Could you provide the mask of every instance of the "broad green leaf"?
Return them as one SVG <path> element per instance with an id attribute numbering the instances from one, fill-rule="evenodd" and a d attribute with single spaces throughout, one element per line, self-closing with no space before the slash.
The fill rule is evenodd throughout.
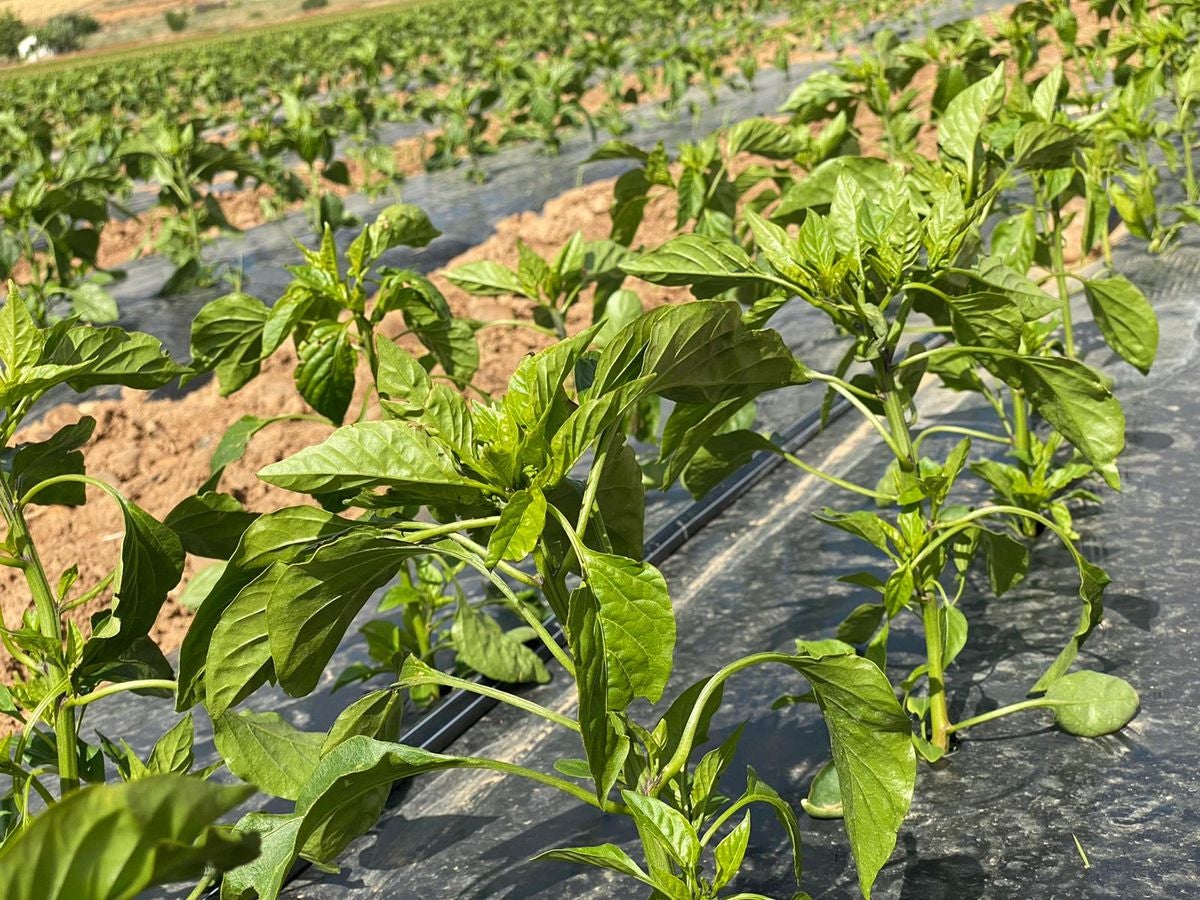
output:
<path id="1" fill-rule="evenodd" d="M 46 441 L 18 444 L 14 451 L 5 451 L 4 455 L 7 459 L 11 453 L 11 472 L 16 493 L 21 497 L 42 481 L 64 474 L 82 475 L 85 470 L 84 459 L 80 449 L 90 440 L 95 428 L 96 420 L 86 415 L 76 423 L 60 429 Z M 79 482 L 67 482 L 39 491 L 30 504 L 80 506 L 86 501 L 85 485 Z"/>
<path id="2" fill-rule="evenodd" d="M 451 283 L 470 294 L 484 296 L 523 295 L 524 289 L 516 273 L 496 263 L 488 261 L 480 261 L 463 265 L 446 271 L 446 277 Z"/>
<path id="3" fill-rule="evenodd" d="M 671 286 L 689 286 L 695 296 L 702 299 L 712 297 L 742 284 L 767 281 L 768 276 L 756 266 L 740 247 L 729 241 L 718 241 L 695 234 L 684 234 L 659 247 L 623 264 L 622 268 L 626 273 L 656 284 Z"/>
<path id="4" fill-rule="evenodd" d="M 292 696 L 303 696 L 315 689 L 336 649 L 354 618 L 374 592 L 390 580 L 406 558 L 428 551 L 427 547 L 409 544 L 367 528 L 353 531 L 322 546 L 311 555 L 295 563 L 284 565 L 268 597 L 266 625 L 271 657 L 279 684 Z"/>
<path id="5" fill-rule="evenodd" d="M 224 574 L 228 564 L 222 561 L 208 564 L 198 571 L 185 584 L 183 589 L 176 598 L 177 602 L 186 609 L 196 611 L 214 589 Z"/>
<path id="6" fill-rule="evenodd" d="M 823 162 L 806 175 L 788 185 L 772 215 L 776 222 L 798 222 L 810 209 L 827 207 L 832 203 L 836 185 L 839 179 L 844 177 L 852 180 L 866 192 L 877 196 L 894 178 L 891 166 L 884 160 L 872 157 L 838 156 Z"/>
<path id="7" fill-rule="evenodd" d="M 798 641 L 798 654 L 787 662 L 808 680 L 829 730 L 834 761 L 841 786 L 845 823 L 864 896 L 869 897 L 874 879 L 894 849 L 897 833 L 911 801 L 916 775 L 915 753 L 910 739 L 911 725 L 885 676 L 872 662 L 849 653 L 825 655 L 820 649 Z"/>
<path id="8" fill-rule="evenodd" d="M 387 487 L 405 502 L 471 501 L 478 498 L 483 485 L 459 473 L 450 454 L 425 432 L 400 421 L 387 420 L 357 423 L 339 428 L 322 443 L 305 449 L 260 471 L 259 477 L 271 484 L 290 490 L 310 494 Z"/>
<path id="9" fill-rule="evenodd" d="M 179 538 L 185 551 L 194 555 L 214 559 L 228 559 L 235 551 L 242 535 L 258 515 L 243 508 L 242 504 L 233 496 L 212 491 L 206 492 L 186 498 L 174 507 L 165 518 L 163 524 L 172 530 Z"/>
<path id="10" fill-rule="evenodd" d="M 653 377 L 645 392 L 658 394 L 680 403 L 717 403 L 739 396 L 743 404 L 759 393 L 791 384 L 802 384 L 810 380 L 806 369 L 795 359 L 776 331 L 749 329 L 742 321 L 741 306 L 733 301 L 703 301 L 676 306 L 663 306 L 646 314 L 621 331 L 600 353 L 593 382 L 586 395 L 593 398 L 621 388 L 637 377 Z"/>
<path id="11" fill-rule="evenodd" d="M 817 819 L 841 819 L 844 813 L 840 783 L 836 766 L 831 760 L 823 766 L 813 778 L 807 798 L 801 799 L 801 806 L 810 817 Z"/>
<path id="12" fill-rule="evenodd" d="M 1021 581 L 1027 573 L 1029 564 L 1029 551 L 1025 545 L 1006 533 L 980 529 L 979 534 L 984 553 L 991 588 L 998 598 Z"/>
<path id="13" fill-rule="evenodd" d="M 338 821 L 342 847 L 374 825 L 382 806 L 375 801 L 394 781 L 437 770 L 473 765 L 473 760 L 431 753 L 414 747 L 378 741 L 361 735 L 351 737 L 324 756 L 314 770 L 296 802 L 295 812 L 287 816 L 250 815 L 237 827 L 240 832 L 261 834 L 262 851 L 258 861 L 229 873 L 222 886 L 222 900 L 236 900 L 250 896 L 253 891 L 261 898 L 276 897 L 291 866 L 307 842 L 322 826 L 331 821 Z"/>
<path id="14" fill-rule="evenodd" d="M 194 726 L 192 714 L 188 712 L 155 743 L 146 761 L 145 767 L 147 775 L 188 774 L 194 761 L 193 745 L 194 741 Z"/>
<path id="15" fill-rule="evenodd" d="M 648 875 L 620 848 L 612 844 L 602 844 L 592 847 L 562 848 L 545 851 L 534 856 L 532 860 L 557 860 L 609 869 L 636 879 L 650 886 L 654 886 Z"/>
<path id="16" fill-rule="evenodd" d="M 124 522 L 118 578 L 110 608 L 93 620 L 93 635 L 84 648 L 83 662 L 92 663 L 113 658 L 138 638 L 149 633 L 169 592 L 178 584 L 183 572 L 184 551 L 175 533 L 115 491 L 108 491 L 120 507 Z"/>
<path id="17" fill-rule="evenodd" d="M 298 345 L 299 360 L 294 373 L 296 386 L 301 395 L 314 410 L 335 424 L 341 424 L 352 399 L 355 386 L 355 372 L 357 356 L 351 342 L 349 324 L 342 322 L 321 322 Z"/>
<path id="18" fill-rule="evenodd" d="M 355 527 L 353 521 L 316 507 L 298 506 L 282 508 L 260 516 L 244 531 L 237 550 L 231 559 L 232 563 L 247 569 L 264 569 L 273 562 L 294 560 L 317 541 L 326 541 Z"/>
<path id="19" fill-rule="evenodd" d="M 716 869 L 712 885 L 714 889 L 720 889 L 732 881 L 739 871 L 749 843 L 751 828 L 751 815 L 749 810 L 739 824 L 717 844 L 714 850 Z"/>
<path id="20" fill-rule="evenodd" d="M 659 571 L 648 564 L 609 554 L 587 551 L 582 561 L 585 579 L 596 599 L 608 665 L 608 709 L 622 710 L 637 696 L 656 703 L 661 697 L 671 671 L 676 633 L 675 620 L 665 580 Z"/>
<path id="21" fill-rule="evenodd" d="M 271 420 L 249 415 L 240 418 L 227 428 L 214 450 L 210 460 L 210 472 L 215 475 L 231 464 L 241 459 L 254 435 L 267 425 L 271 424 Z"/>
<path id="22" fill-rule="evenodd" d="M 772 159 L 783 160 L 790 159 L 802 150 L 803 146 L 795 131 L 786 126 L 766 118 L 756 117 L 742 120 L 730 128 L 727 133 L 727 148 L 730 155 L 741 153 L 750 153 Z"/>
<path id="23" fill-rule="evenodd" d="M 494 618 L 464 603 L 459 608 L 452 630 L 453 644 L 459 662 L 487 677 L 504 683 L 549 682 L 550 676 L 542 661 L 533 650 L 506 634 Z"/>
<path id="24" fill-rule="evenodd" d="M 662 801 L 634 791 L 624 790 L 620 794 L 630 812 L 643 843 L 648 846 L 656 845 L 664 850 L 686 871 L 697 865 L 701 849 L 698 836 L 694 827 L 682 814 Z"/>
<path id="25" fill-rule="evenodd" d="M 1087 737 L 1096 737 L 1118 731 L 1131 721 L 1138 712 L 1140 701 L 1136 690 L 1126 681 L 1118 677 L 1094 671 L 1082 670 L 1065 675 L 1050 686 L 1045 695 L 1046 700 L 1051 701 L 1057 724 L 1070 734 Z"/>
<path id="26" fill-rule="evenodd" d="M 399 735 L 404 704 L 404 696 L 400 690 L 390 688 L 370 692 L 361 697 L 339 714 L 322 745 L 319 755 L 324 756 L 351 737 L 359 735 L 386 741 L 395 741 Z"/>
<path id="27" fill-rule="evenodd" d="M 272 796 L 295 800 L 318 762 L 325 737 L 322 733 L 300 731 L 284 720 L 278 713 L 243 711 L 239 713 L 226 713 L 213 717 L 214 742 L 226 765 L 234 775 Z"/>
<path id="28" fill-rule="evenodd" d="M 210 632 L 204 668 L 204 685 L 206 706 L 211 716 L 219 716 L 242 701 L 266 682 L 272 673 L 271 660 L 267 631 L 267 607 L 272 591 L 284 575 L 283 565 L 275 565 L 242 587 L 221 612 Z M 214 594 L 223 590 L 224 575 L 214 589 Z M 206 600 L 200 609 L 204 612 L 210 601 Z M 181 677 L 184 671 L 181 652 Z"/>
<path id="29" fill-rule="evenodd" d="M 133 898 L 151 886 L 199 877 L 208 864 L 222 871 L 253 859 L 257 849 L 256 839 L 214 827 L 218 819 L 253 793 L 249 787 L 216 785 L 197 778 L 174 775 L 157 775 L 118 785 L 93 785 L 72 793 L 35 818 L 28 829 L 9 839 L 0 850 L 0 895 L 9 900 L 75 900 L 86 897 Z"/>
<path id="30" fill-rule="evenodd" d="M 578 716 L 582 741 L 598 800 L 605 801 L 621 773 L 630 749 L 630 741 L 619 718 L 612 713 L 615 704 L 610 703 L 608 686 L 611 678 L 609 656 L 605 644 L 606 636 L 599 614 L 599 604 L 595 595 L 586 585 L 572 591 L 567 612 L 567 630 L 576 667 L 575 675 L 578 695 Z"/>
<path id="31" fill-rule="evenodd" d="M 608 453 L 600 474 L 596 502 L 613 550 L 616 555 L 636 560 L 642 559 L 644 550 L 645 516 L 646 499 L 641 466 L 632 447 L 626 444 L 617 451 Z"/>
<path id="32" fill-rule="evenodd" d="M 974 184 L 977 167 L 977 147 L 983 127 L 1003 99 L 1005 74 L 1003 66 L 998 66 L 991 75 L 976 82 L 962 91 L 951 100 L 938 124 L 938 142 L 940 150 L 948 156 L 964 163 L 967 170 L 968 184 Z"/>
<path id="33" fill-rule="evenodd" d="M 1143 374 L 1147 374 L 1156 357 L 1159 337 L 1159 327 L 1154 311 L 1142 291 L 1122 275 L 1113 275 L 1109 277 L 1083 280 L 1085 295 L 1097 324 L 1110 347 Z"/>
<path id="34" fill-rule="evenodd" d="M 532 487 L 514 493 L 501 513 L 500 521 L 493 530 L 488 545 L 485 564 L 492 569 L 502 560 L 520 561 L 531 553 L 541 535 L 546 519 L 546 499 L 538 488 Z"/>
<path id="35" fill-rule="evenodd" d="M 14 290 L 9 293 L 8 299 L 0 309 L 0 360 L 3 364 L 5 381 L 19 379 L 23 370 L 35 367 L 41 360 L 45 344 L 45 337 L 34 321 L 23 298 Z"/>
<path id="36" fill-rule="evenodd" d="M 1106 379 L 1080 362 L 1060 357 L 1028 357 L 1004 361 L 1003 370 L 1010 385 L 1022 388 L 1037 412 L 1083 454 L 1112 488 L 1119 489 L 1120 482 L 1116 461 L 1124 447 L 1125 418 L 1120 404 L 1112 394 Z"/>
<path id="37" fill-rule="evenodd" d="M 192 324 L 191 343 L 192 367 L 198 371 L 215 370 L 223 397 L 238 390 L 259 373 L 261 360 L 263 356 L 262 339 L 263 328 L 268 316 L 268 309 L 259 299 L 241 293 L 234 293 L 211 302 L 201 309 Z"/>

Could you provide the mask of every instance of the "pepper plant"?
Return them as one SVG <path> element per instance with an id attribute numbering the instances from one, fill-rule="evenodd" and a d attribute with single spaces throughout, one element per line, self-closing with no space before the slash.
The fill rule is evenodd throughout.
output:
<path id="1" fill-rule="evenodd" d="M 16 287 L 10 284 L 7 302 L 0 309 L 0 407 L 3 411 L 0 492 L 6 530 L 0 549 L 0 563 L 22 573 L 30 604 L 18 622 L 4 622 L 0 639 L 23 673 L 0 691 L 0 711 L 15 721 L 15 731 L 0 741 L 0 762 L 9 783 L 0 800 L 0 889 L 6 897 L 85 896 L 131 896 L 150 886 L 244 863 L 255 856 L 257 840 L 214 823 L 248 796 L 248 788 L 212 785 L 192 772 L 192 716 L 184 716 L 142 760 L 125 744 L 87 741 L 81 729 L 90 706 L 122 693 L 172 697 L 176 683 L 171 665 L 149 635 L 161 605 L 182 574 L 183 550 L 173 532 L 107 484 L 86 474 L 82 449 L 93 435 L 97 420 L 86 416 L 39 442 L 15 440 L 17 431 L 47 392 L 62 384 L 78 392 L 106 384 L 146 390 L 164 385 L 184 372 L 149 335 L 81 325 L 71 318 L 40 328 Z M 36 505 L 82 506 L 88 488 L 97 489 L 118 506 L 124 526 L 119 562 L 95 584 L 81 584 L 76 565 L 60 573 L 46 569 L 27 513 Z M 69 613 L 108 597 L 85 631 Z M 107 785 L 106 756 L 113 758 L 123 785 Z"/>

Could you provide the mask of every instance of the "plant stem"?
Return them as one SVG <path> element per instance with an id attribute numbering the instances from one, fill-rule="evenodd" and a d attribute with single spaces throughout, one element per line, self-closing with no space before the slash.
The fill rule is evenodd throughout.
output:
<path id="1" fill-rule="evenodd" d="M 816 372 L 811 372 L 813 380 L 828 383 L 833 390 L 842 396 L 856 408 L 880 435 L 889 448 L 899 458 L 903 455 L 903 451 L 895 442 L 891 433 L 880 420 L 855 394 L 852 388 L 841 379 L 834 376 Z"/>
<path id="2" fill-rule="evenodd" d="M 496 526 L 500 520 L 500 515 L 489 517 L 465 520 L 460 520 L 442 525 L 425 527 L 416 531 L 404 533 L 404 539 L 412 541 L 420 541 L 435 537 L 450 535 L 463 531 Z"/>
<path id="3" fill-rule="evenodd" d="M 426 665 L 428 672 L 422 672 L 419 678 L 408 677 L 401 682 L 406 687 L 423 684 L 435 684 L 484 696 L 509 705 L 579 733 L 580 727 L 576 721 L 530 701 L 499 689 L 444 673 Z"/>
<path id="4" fill-rule="evenodd" d="M 1065 269 L 1061 212 L 1057 199 L 1051 202 L 1050 216 L 1051 220 L 1051 236 L 1049 248 L 1061 308 L 1064 336 L 1065 353 L 1068 358 L 1075 359 L 1076 355 L 1070 299 Z"/>
<path id="5" fill-rule="evenodd" d="M 1055 706 L 1054 701 L 1042 697 L 1025 700 L 1005 706 L 977 716 L 962 720 L 950 726 L 948 730 L 951 733 L 964 730 L 989 721 L 1008 715 L 1028 709 Z"/>
<path id="6" fill-rule="evenodd" d="M 1026 401 L 1023 391 L 1014 388 L 1011 392 L 1013 409 L 1013 425 L 1014 429 L 1013 444 L 1019 458 L 1023 465 L 1030 457 L 1030 431 Z"/>
<path id="7" fill-rule="evenodd" d="M 889 502 L 894 502 L 896 497 L 890 494 L 886 494 L 861 486 L 835 476 L 805 462 L 792 454 L 783 451 L 780 455 L 789 463 L 814 476 L 843 489 L 872 499 Z"/>
<path id="8" fill-rule="evenodd" d="M 944 752 L 949 749 L 949 740 L 950 726 L 945 685 L 943 653 L 943 640 L 941 628 L 941 610 L 935 597 L 922 597 L 923 609 L 922 616 L 925 635 L 927 664 L 928 662 L 929 706 L 931 733 L 931 743 Z"/>
<path id="9" fill-rule="evenodd" d="M 142 679 L 110 684 L 85 695 L 72 697 L 63 704 L 68 707 L 81 707 L 121 692 L 150 689 L 176 690 L 177 684 L 174 680 L 158 679 Z"/>

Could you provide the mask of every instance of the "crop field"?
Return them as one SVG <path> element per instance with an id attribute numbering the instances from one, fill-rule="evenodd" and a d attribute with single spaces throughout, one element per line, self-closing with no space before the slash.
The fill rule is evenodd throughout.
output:
<path id="1" fill-rule="evenodd" d="M 0 898 L 492 896 L 672 898 L 1009 896 L 1010 876 L 1024 896 L 1142 896 L 1106 868 L 1135 851 L 1102 842 L 1099 822 L 1054 811 L 1056 784 L 1086 800 L 1144 749 L 1142 729 L 1164 727 L 1138 651 L 1114 650 L 1139 589 L 1111 536 L 1149 512 L 1145 445 L 1188 485 L 1188 436 L 1157 438 L 1147 388 L 1189 381 L 1178 343 L 1194 324 L 1172 299 L 1197 263 L 1200 9 L 1198 0 L 1027 0 L 1006 6 L 884 0 L 431 0 L 0 69 L 0 510 Z M 924 849 L 949 783 L 989 755 L 998 765 L 988 789 L 1006 797 L 1006 732 L 1033 758 L 1070 757 L 1089 780 L 1046 777 L 1050 826 L 1024 829 L 1055 876 L 981 869 L 979 891 Z M 761 569 L 797 572 L 793 596 L 765 595 L 753 586 Z M 986 822 L 998 813 L 967 786 L 955 811 Z M 1200 895 L 1200 879 L 1173 871 L 1169 896 Z M 545 197 L 533 182 L 548 172 L 576 185 Z M 1170 585 L 1185 580 L 1183 560 L 1154 563 Z M 711 549 L 698 559 L 679 550 L 699 534 Z M 524 785 L 497 812 L 498 784 Z"/>

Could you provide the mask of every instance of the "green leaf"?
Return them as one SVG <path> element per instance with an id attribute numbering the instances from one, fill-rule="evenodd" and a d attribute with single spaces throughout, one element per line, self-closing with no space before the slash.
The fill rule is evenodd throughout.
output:
<path id="1" fill-rule="evenodd" d="M 299 360 L 294 373 L 296 386 L 301 395 L 312 408 L 335 424 L 341 424 L 352 399 L 355 386 L 355 372 L 357 356 L 351 342 L 349 322 L 322 322 L 317 324 L 298 346 Z"/>
<path id="2" fill-rule="evenodd" d="M 714 850 L 716 869 L 712 885 L 715 891 L 722 888 L 736 877 L 744 858 L 749 841 L 751 829 L 751 817 L 748 810 L 741 822 L 717 844 Z"/>
<path id="3" fill-rule="evenodd" d="M 262 338 L 263 328 L 268 316 L 268 308 L 259 300 L 243 293 L 234 293 L 213 301 L 202 308 L 192 323 L 191 343 L 192 367 L 198 371 L 209 371 L 215 369 L 222 397 L 238 390 L 259 374 L 263 353 Z"/>
<path id="4" fill-rule="evenodd" d="M 397 246 L 424 247 L 442 233 L 430 223 L 426 213 L 418 207 L 410 204 L 395 204 L 382 210 L 374 221 L 364 229 L 347 250 L 347 257 L 354 271 L 360 274 L 386 251 Z"/>
<path id="5" fill-rule="evenodd" d="M 727 149 L 729 154 L 749 153 L 770 159 L 785 160 L 790 159 L 803 150 L 803 146 L 795 131 L 787 126 L 765 118 L 755 117 L 742 120 L 730 128 L 727 133 Z"/>
<path id="6" fill-rule="evenodd" d="M 114 491 L 109 493 L 121 508 L 124 524 L 118 579 L 110 608 L 93 619 L 93 635 L 84 648 L 83 661 L 90 664 L 114 658 L 140 637 L 149 634 L 169 591 L 178 584 L 183 572 L 184 550 L 174 532 L 154 519 L 143 510 Z"/>
<path id="7" fill-rule="evenodd" d="M 655 703 L 660 699 L 671 672 L 676 633 L 675 620 L 665 580 L 657 569 L 648 564 L 609 554 L 585 551 L 582 562 L 585 579 L 596 599 L 608 665 L 608 693 L 609 709 L 623 709 L 637 696 Z"/>
<path id="8" fill-rule="evenodd" d="M 991 75 L 967 87 L 951 100 L 938 124 L 938 142 L 940 150 L 949 157 L 959 160 L 966 165 L 969 184 L 974 184 L 976 169 L 976 155 L 982 129 L 1003 99 L 1004 93 L 1004 66 L 998 66 Z"/>
<path id="9" fill-rule="evenodd" d="M 23 370 L 35 367 L 41 360 L 45 344 L 45 337 L 34 321 L 24 300 L 16 290 L 10 290 L 8 299 L 0 309 L 0 360 L 3 364 L 5 380 L 18 380 Z"/>
<path id="10" fill-rule="evenodd" d="M 366 528 L 348 533 L 319 548 L 310 556 L 298 562 L 284 566 L 268 598 L 267 619 L 270 653 L 280 685 L 292 696 L 303 696 L 315 689 L 336 649 L 354 618 L 374 592 L 389 581 L 406 558 L 429 550 L 426 546 L 408 544 Z"/>
<path id="11" fill-rule="evenodd" d="M 451 283 L 470 294 L 480 296 L 491 296 L 524 295 L 524 288 L 516 273 L 496 263 L 488 261 L 480 261 L 463 265 L 446 271 L 445 276 Z"/>
<path id="12" fill-rule="evenodd" d="M 606 843 L 592 847 L 560 848 L 542 852 L 532 857 L 533 860 L 557 860 L 608 869 L 636 879 L 652 887 L 653 883 L 645 872 L 621 849 L 615 845 Z"/>
<path id="13" fill-rule="evenodd" d="M 487 677 L 502 682 L 515 684 L 529 682 L 546 683 L 551 678 L 542 661 L 533 650 L 507 635 L 493 617 L 475 609 L 468 604 L 461 603 L 452 630 L 453 643 L 459 662 Z"/>
<path id="14" fill-rule="evenodd" d="M 885 608 L 881 603 L 864 603 L 855 608 L 839 625 L 837 631 L 837 638 L 847 643 L 856 645 L 866 643 L 877 631 L 883 619 Z"/>
<path id="15" fill-rule="evenodd" d="M 729 241 L 718 241 L 695 234 L 684 234 L 651 251 L 623 264 L 622 269 L 629 274 L 655 284 L 671 286 L 690 286 L 694 295 L 702 299 L 712 297 L 743 284 L 766 281 L 767 277 L 752 261 L 739 246 Z"/>
<path id="16" fill-rule="evenodd" d="M 46 441 L 18 444 L 14 452 L 6 450 L 5 457 L 11 452 L 11 470 L 17 495 L 22 496 L 42 481 L 64 474 L 83 474 L 85 470 L 84 458 L 80 450 L 93 435 L 96 423 L 94 418 L 85 416 L 76 423 L 60 429 Z M 85 485 L 80 482 L 67 482 L 43 489 L 32 499 L 30 504 L 80 506 L 86 501 Z"/>
<path id="17" fill-rule="evenodd" d="M 146 775 L 187 774 L 194 761 L 193 745 L 194 741 L 194 726 L 191 712 L 185 715 L 155 743 L 145 765 Z"/>
<path id="18" fill-rule="evenodd" d="M 597 800 L 605 801 L 621 773 L 630 749 L 630 740 L 620 719 L 612 713 L 608 695 L 610 667 L 605 645 L 605 634 L 599 615 L 599 605 L 593 592 L 585 584 L 572 592 L 567 611 L 567 628 L 575 664 L 581 737 L 587 761 L 596 789 Z"/>
<path id="19" fill-rule="evenodd" d="M 444 447 L 423 431 L 396 419 L 357 423 L 339 428 L 326 440 L 264 468 L 258 475 L 266 482 L 289 490 L 311 494 L 384 487 L 391 489 L 402 502 L 445 502 L 477 500 L 485 486 L 458 473 L 452 457 Z"/>
<path id="20" fill-rule="evenodd" d="M 1005 533 L 980 528 L 979 534 L 986 558 L 987 569 L 991 587 L 997 598 L 1022 581 L 1028 571 L 1029 561 L 1029 550 L 1023 543 Z"/>
<path id="21" fill-rule="evenodd" d="M 248 415 L 240 418 L 227 428 L 217 445 L 210 459 L 210 472 L 215 475 L 231 464 L 241 459 L 254 435 L 264 427 L 271 424 L 271 420 Z"/>
<path id="22" fill-rule="evenodd" d="M 211 629 L 205 655 L 204 676 L 205 702 L 211 716 L 219 716 L 246 698 L 268 680 L 272 672 L 267 630 L 267 606 L 271 593 L 282 578 L 285 570 L 279 565 L 269 569 L 241 588 L 219 613 L 219 618 Z M 214 589 L 214 594 L 222 592 L 228 569 Z M 207 614 L 211 600 L 205 600 L 200 610 Z M 181 652 L 181 683 L 185 671 Z"/>
<path id="23" fill-rule="evenodd" d="M 679 403 L 718 403 L 736 397 L 745 403 L 759 393 L 791 384 L 802 384 L 810 380 L 807 370 L 797 361 L 776 331 L 750 329 L 743 324 L 741 305 L 734 301 L 702 301 L 680 305 L 661 306 L 628 325 L 600 353 L 593 382 L 586 395 L 592 398 L 623 388 L 636 378 L 654 376 L 642 393 L 656 393 Z"/>
<path id="24" fill-rule="evenodd" d="M 379 798 L 394 781 L 433 771 L 469 765 L 471 760 L 437 754 L 404 745 L 377 741 L 364 736 L 352 736 L 321 759 L 296 801 L 295 812 L 288 816 L 249 815 L 238 825 L 238 832 L 261 834 L 262 851 L 258 861 L 228 873 L 222 887 L 222 900 L 247 897 L 252 891 L 262 898 L 276 897 L 291 866 L 309 840 L 326 823 L 337 822 L 338 839 L 317 862 L 327 862 L 351 840 L 367 831 L 375 822 L 382 808 Z"/>
<path id="25" fill-rule="evenodd" d="M 205 566 L 186 582 L 183 589 L 176 598 L 178 603 L 186 609 L 196 611 L 213 590 L 224 574 L 228 564 L 222 561 L 218 561 Z"/>
<path id="26" fill-rule="evenodd" d="M 0 850 L 0 895 L 9 900 L 74 900 L 85 897 L 132 898 L 151 886 L 199 877 L 208 864 L 221 871 L 246 862 L 256 854 L 257 840 L 213 826 L 219 818 L 251 795 L 251 788 L 218 785 L 187 776 L 157 775 L 118 785 L 88 786 L 71 794 L 34 819 L 28 829 L 9 839 Z"/>
<path id="27" fill-rule="evenodd" d="M 785 189 L 772 217 L 776 222 L 798 222 L 811 209 L 828 207 L 832 203 L 837 182 L 842 178 L 848 178 L 859 186 L 867 195 L 878 196 L 894 179 L 893 171 L 887 161 L 873 157 L 837 156 L 823 162 L 804 177 L 789 184 Z"/>
<path id="28" fill-rule="evenodd" d="M 832 760 L 823 766 L 814 777 L 810 787 L 808 797 L 801 800 L 801 806 L 810 817 L 817 819 L 841 819 L 844 813 L 840 783 L 836 766 Z"/>
<path id="29" fill-rule="evenodd" d="M 1139 709 L 1140 701 L 1136 690 L 1126 681 L 1118 677 L 1094 671 L 1082 670 L 1065 675 L 1050 686 L 1045 695 L 1045 700 L 1052 701 L 1056 722 L 1064 731 L 1077 736 L 1096 737 L 1119 731 L 1135 717 Z"/>
<path id="30" fill-rule="evenodd" d="M 226 765 L 233 774 L 272 796 L 295 800 L 319 761 L 325 735 L 318 732 L 303 732 L 293 727 L 277 713 L 243 711 L 239 713 L 226 713 L 213 717 L 214 742 Z"/>
<path id="31" fill-rule="evenodd" d="M 644 845 L 661 847 L 687 872 L 698 864 L 701 849 L 698 836 L 694 827 L 682 814 L 662 801 L 634 791 L 624 790 L 621 794 Z"/>
<path id="32" fill-rule="evenodd" d="M 531 553 L 542 533 L 546 516 L 546 499 L 538 488 L 532 487 L 514 493 L 501 513 L 500 521 L 493 530 L 488 544 L 485 564 L 493 569 L 501 560 L 520 561 Z"/>
<path id="33" fill-rule="evenodd" d="M 1105 278 L 1083 280 L 1086 299 L 1100 330 L 1110 347 L 1143 374 L 1147 374 L 1156 357 L 1159 338 L 1158 322 L 1153 309 L 1143 293 L 1124 276 L 1115 275 Z"/>
<path id="34" fill-rule="evenodd" d="M 231 495 L 209 491 L 183 499 L 169 512 L 163 523 L 178 536 L 185 551 L 194 555 L 214 559 L 228 559 L 235 551 L 242 535 L 252 522 L 258 518 L 258 514 L 245 510 L 240 502 Z"/>
<path id="35" fill-rule="evenodd" d="M 1124 447 L 1125 420 L 1120 404 L 1112 394 L 1107 380 L 1080 362 L 1060 357 L 1030 357 L 1004 361 L 1003 370 L 1010 385 L 1022 388 L 1038 413 L 1081 452 L 1112 488 L 1119 489 L 1120 482 L 1116 461 Z"/>
<path id="36" fill-rule="evenodd" d="M 894 849 L 897 833 L 911 801 L 916 775 L 916 757 L 911 743 L 911 723 L 897 702 L 887 678 L 872 662 L 849 653 L 827 655 L 815 646 L 798 641 L 798 654 L 788 662 L 808 680 L 826 721 L 841 788 L 845 823 L 864 895 L 869 898 L 871 887 L 878 873 Z"/>
<path id="37" fill-rule="evenodd" d="M 632 447 L 627 444 L 606 456 L 599 478 L 596 503 L 613 551 L 616 555 L 636 560 L 642 559 L 644 550 L 645 516 L 646 499 L 641 466 Z"/>
<path id="38" fill-rule="evenodd" d="M 341 712 L 330 729 L 319 754 L 324 757 L 336 747 L 355 735 L 362 735 L 379 740 L 394 741 L 399 735 L 405 698 L 400 690 L 391 688 L 369 692 Z"/>

